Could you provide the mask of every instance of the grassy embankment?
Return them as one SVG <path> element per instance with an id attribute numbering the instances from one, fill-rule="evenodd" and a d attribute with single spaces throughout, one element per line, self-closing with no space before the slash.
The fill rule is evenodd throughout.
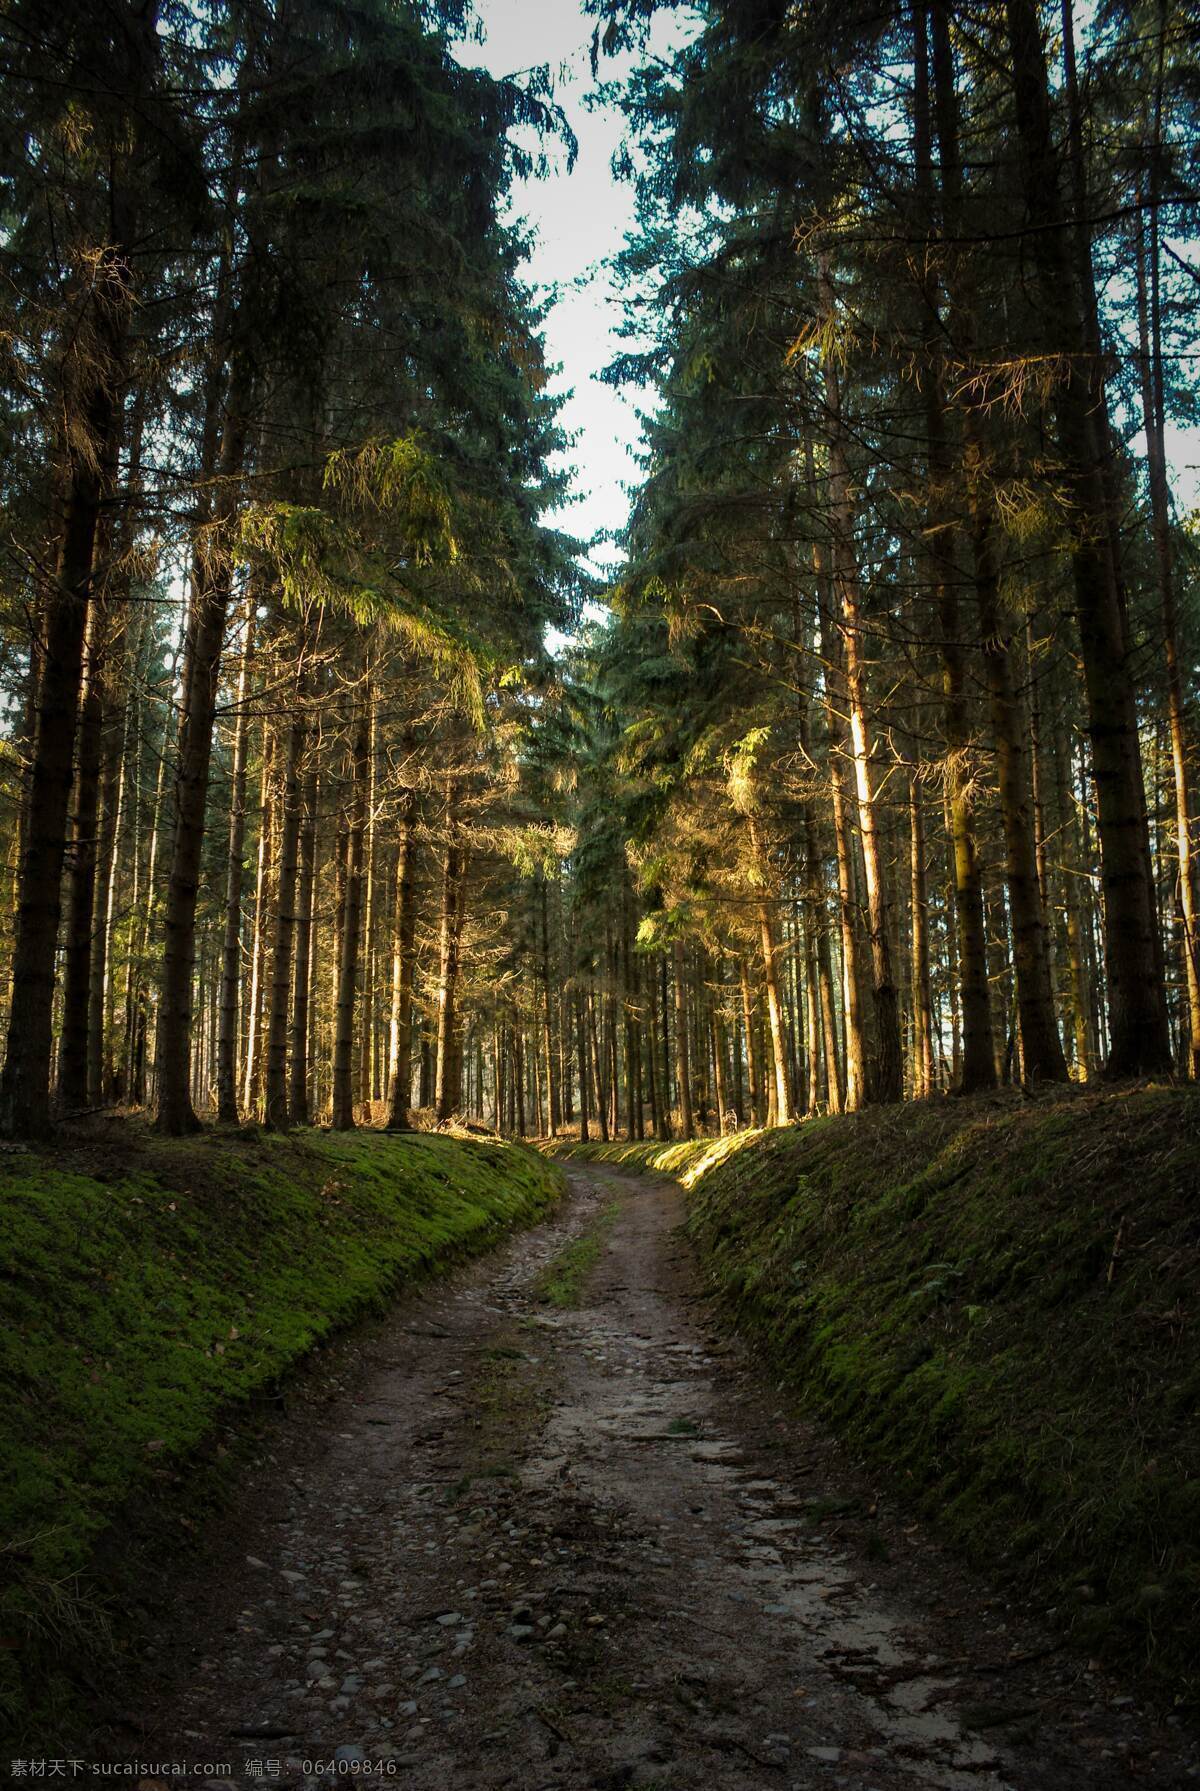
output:
<path id="1" fill-rule="evenodd" d="M 1141 1087 L 884 1110 L 702 1144 L 582 1146 L 587 1156 L 673 1174 L 691 1189 L 688 1226 L 712 1283 L 742 1329 L 761 1347 L 773 1371 L 975 1561 L 1012 1572 L 1070 1624 L 1081 1645 L 1140 1654 L 1173 1690 L 1194 1701 L 1200 1692 L 1200 1093 Z"/>
<path id="2" fill-rule="evenodd" d="M 202 1450 L 229 1411 L 271 1387 L 318 1343 L 398 1289 L 494 1242 L 503 1229 L 538 1217 L 560 1192 L 561 1172 L 532 1152 L 511 1144 L 441 1135 L 208 1134 L 180 1141 L 159 1140 L 131 1123 L 97 1141 L 0 1157 L 0 1641 L 0 1729 L 21 1729 L 31 1703 L 46 1708 L 56 1658 L 86 1653 L 106 1624 L 86 1570 L 97 1540 L 129 1497 L 169 1489 L 186 1458 Z"/>

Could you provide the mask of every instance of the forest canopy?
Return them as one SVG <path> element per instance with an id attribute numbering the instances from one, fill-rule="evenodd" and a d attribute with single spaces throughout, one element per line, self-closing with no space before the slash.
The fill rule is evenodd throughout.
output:
<path id="1" fill-rule="evenodd" d="M 0 1131 L 22 1138 L 93 1110 L 149 1110 L 165 1133 L 251 1118 L 270 1126 L 483 1122 L 509 1133 L 682 1136 L 1002 1083 L 1200 1075 L 1196 828 L 1197 537 L 1171 447 L 1195 411 L 1197 21 L 1172 2 L 988 6 L 592 1 L 595 103 L 622 109 L 638 220 L 618 262 L 628 348 L 607 371 L 646 411 L 646 445 L 614 587 L 598 594 L 562 521 L 573 477 L 513 185 L 573 146 L 546 69 L 502 81 L 455 56 L 474 19 L 460 0 L 58 0 L 8 0 L 3 10 L 2 484 L 0 840 Z M 650 32 L 671 11 L 687 22 L 664 55 Z"/>

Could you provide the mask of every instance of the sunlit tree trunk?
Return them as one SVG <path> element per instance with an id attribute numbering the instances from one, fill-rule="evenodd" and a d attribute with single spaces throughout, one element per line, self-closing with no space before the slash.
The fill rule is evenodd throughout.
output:
<path id="1" fill-rule="evenodd" d="M 682 943 L 676 939 L 673 948 L 676 1062 L 675 1070 L 679 1093 L 681 1134 L 684 1139 L 691 1140 L 694 1136 L 694 1124 L 690 1073 L 689 1026 L 684 949 Z"/>

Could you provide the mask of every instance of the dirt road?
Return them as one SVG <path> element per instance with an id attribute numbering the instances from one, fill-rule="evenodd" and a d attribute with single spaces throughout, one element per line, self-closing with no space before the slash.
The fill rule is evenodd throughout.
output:
<path id="1" fill-rule="evenodd" d="M 1191 1784 L 1198 1776 L 1196 1743 L 1170 1719 L 1153 1719 L 1097 1666 L 1054 1647 L 1054 1639 L 955 1566 L 826 1440 L 780 1408 L 760 1372 L 712 1322 L 678 1228 L 682 1198 L 672 1184 L 572 1166 L 570 1199 L 551 1222 L 371 1327 L 334 1353 L 326 1384 L 299 1394 L 244 1481 L 240 1520 L 206 1537 L 203 1569 L 185 1567 L 106 1743 L 114 1756 L 227 1763 L 234 1782 L 300 1783 L 305 1762 L 426 1791 L 722 1787 L 1037 1788 Z"/>

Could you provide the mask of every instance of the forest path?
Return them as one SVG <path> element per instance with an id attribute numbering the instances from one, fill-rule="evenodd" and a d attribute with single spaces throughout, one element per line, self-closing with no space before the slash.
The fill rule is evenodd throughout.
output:
<path id="1" fill-rule="evenodd" d="M 714 1331 L 679 1224 L 683 1197 L 672 1183 L 571 1164 L 571 1196 L 555 1218 L 338 1346 L 331 1384 L 299 1390 L 245 1481 L 241 1516 L 214 1538 L 203 1569 L 185 1568 L 149 1657 L 155 1692 L 127 1689 L 119 1756 L 230 1762 L 235 1782 L 300 1783 L 306 1759 L 365 1776 L 364 1760 L 412 1791 L 726 1787 L 1039 1788 L 1191 1783 L 1195 1760 L 1178 1728 L 1160 1726 L 1097 1670 L 1060 1653 L 885 1505 L 830 1441 L 780 1410 L 741 1347 Z"/>

